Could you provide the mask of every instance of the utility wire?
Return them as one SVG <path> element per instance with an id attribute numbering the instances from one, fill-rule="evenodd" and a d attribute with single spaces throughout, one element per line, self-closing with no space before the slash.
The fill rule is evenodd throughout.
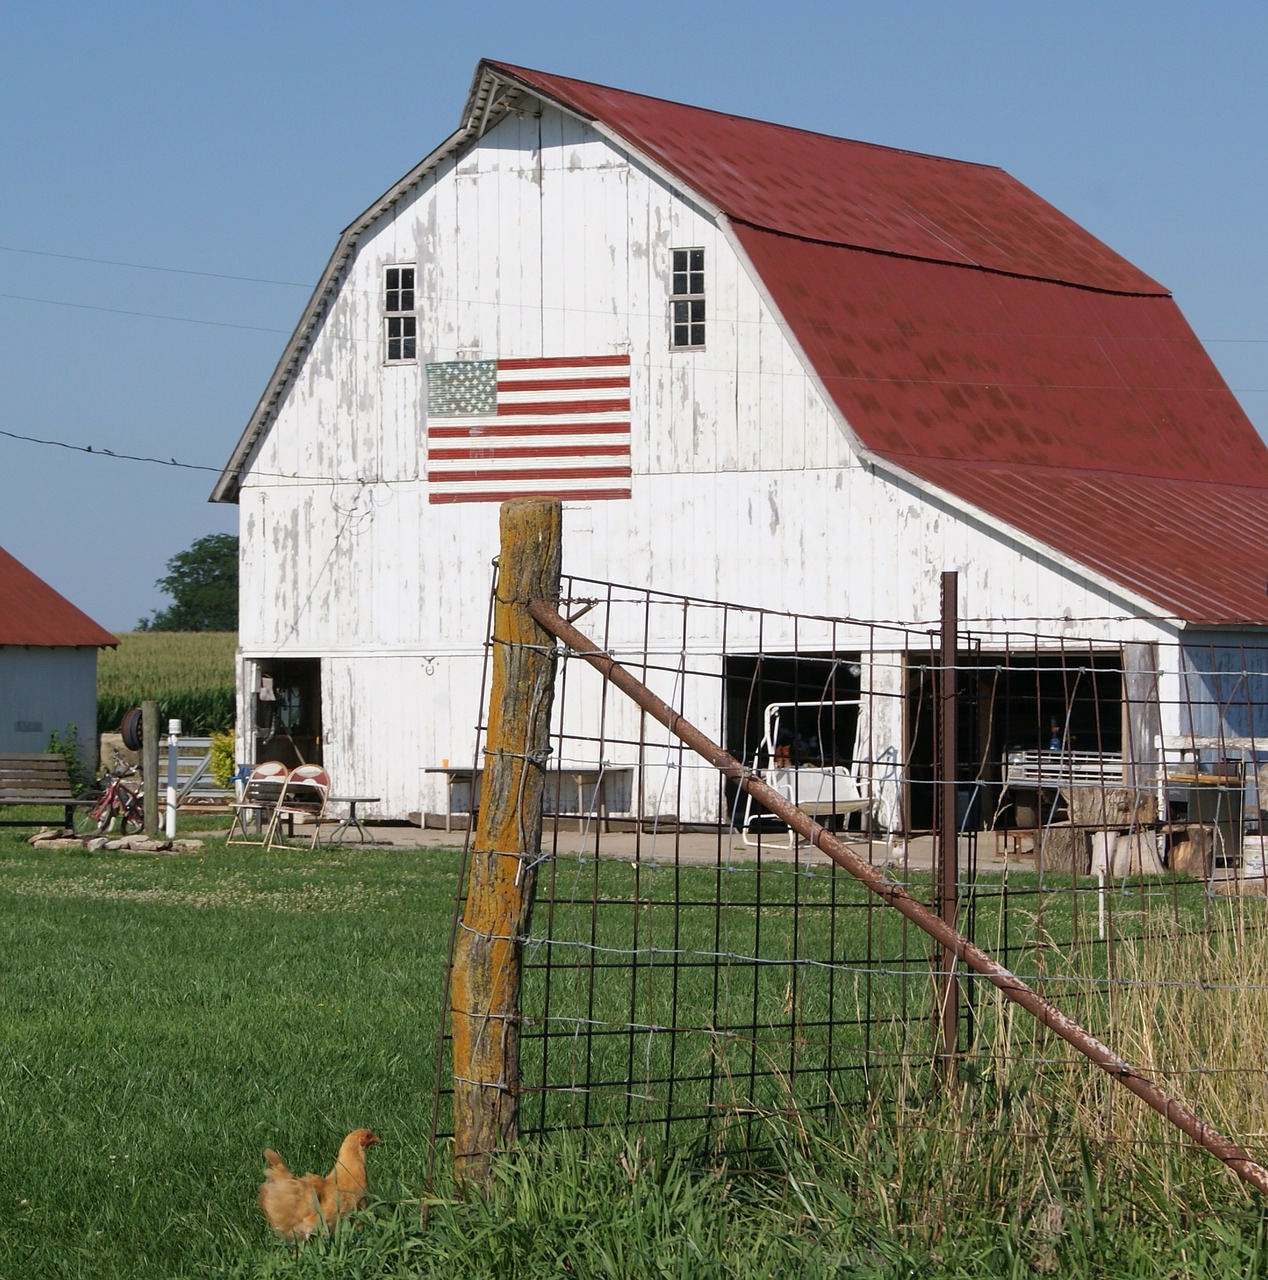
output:
<path id="1" fill-rule="evenodd" d="M 313 286 L 308 283 L 254 277 L 232 274 L 138 263 L 10 246 L 0 245 L 0 252 L 33 256 L 162 273 L 178 274 L 231 281 L 272 285 L 310 290 Z"/>
<path id="2" fill-rule="evenodd" d="M 257 326 L 233 322 L 226 322 L 200 318 L 129 310 L 82 303 L 75 303 L 4 292 L 0 292 L 0 298 L 38 303 L 46 305 L 135 317 L 149 318 L 184 323 L 289 335 L 293 330 L 273 327 Z"/>
<path id="3" fill-rule="evenodd" d="M 160 465 L 219 474 L 224 470 L 224 466 L 214 466 L 181 462 L 174 458 L 165 459 L 122 453 L 103 448 L 95 448 L 91 445 L 75 445 L 66 441 L 40 438 L 0 429 L 0 436 L 15 440 L 90 454 L 94 456 L 103 456 L 122 460 Z"/>
<path id="4" fill-rule="evenodd" d="M 101 447 L 75 444 L 62 440 L 42 438 L 6 430 L 0 428 L 0 437 L 22 442 L 87 454 L 95 458 L 107 458 L 221 475 L 227 468 L 223 465 L 195 464 L 169 458 L 135 455 Z M 342 478 L 326 476 L 311 477 L 282 472 L 270 472 L 253 469 L 251 474 L 267 479 L 306 485 L 327 485 L 334 487 L 357 485 L 364 487 L 368 483 L 382 483 L 390 485 L 398 482 L 391 480 L 367 481 L 364 477 Z"/>

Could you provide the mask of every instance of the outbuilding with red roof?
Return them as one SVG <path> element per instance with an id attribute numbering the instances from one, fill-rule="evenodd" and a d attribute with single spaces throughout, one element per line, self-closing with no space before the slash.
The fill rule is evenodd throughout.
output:
<path id="1" fill-rule="evenodd" d="M 97 684 L 97 651 L 118 646 L 117 636 L 99 625 L 4 550 L 0 548 L 0 708 L 0 753 L 41 753 L 47 750 L 54 733 L 65 742 L 71 730 L 76 733 L 85 767 L 96 768 Z"/>

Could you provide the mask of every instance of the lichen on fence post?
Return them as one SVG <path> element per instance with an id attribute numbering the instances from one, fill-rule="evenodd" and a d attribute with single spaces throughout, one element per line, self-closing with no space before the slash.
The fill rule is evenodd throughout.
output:
<path id="1" fill-rule="evenodd" d="M 540 855 L 545 767 L 548 754 L 555 667 L 555 640 L 526 611 L 529 599 L 558 600 L 561 574 L 561 505 L 557 500 L 534 498 L 504 502 L 500 516 L 500 548 L 493 625 L 489 706 L 479 812 L 470 854 L 464 912 L 454 949 L 451 998 L 454 1087 L 455 1171 L 460 1178 L 484 1182 L 494 1153 L 513 1147 L 517 1136 L 521 949 L 533 903 L 535 861 Z"/>

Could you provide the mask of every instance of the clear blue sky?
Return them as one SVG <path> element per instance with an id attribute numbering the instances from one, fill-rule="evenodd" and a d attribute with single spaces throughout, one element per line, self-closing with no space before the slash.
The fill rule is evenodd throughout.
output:
<path id="1" fill-rule="evenodd" d="M 73 0 L 45 5 L 6 5 L 0 29 L 0 431 L 74 446 L 43 445 L 0 435 L 0 544 L 106 627 L 124 631 L 165 602 L 155 585 L 169 558 L 206 533 L 237 531 L 237 509 L 206 502 L 341 229 L 454 129 L 481 55 L 678 100 L 868 141 L 1002 166 L 1168 287 L 1260 431 L 1268 436 L 1268 4 L 1261 0 L 1067 0 L 1043 4 L 1028 0 L 846 0 L 710 3 L 481 3 L 261 0 L 200 4 Z M 107 450 L 188 464 L 161 466 L 106 457 Z"/>

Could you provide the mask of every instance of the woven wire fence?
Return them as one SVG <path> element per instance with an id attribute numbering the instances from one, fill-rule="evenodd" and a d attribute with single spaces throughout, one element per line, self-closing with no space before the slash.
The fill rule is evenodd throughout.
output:
<path id="1" fill-rule="evenodd" d="M 1262 1101 L 1266 1079 L 1248 1029 L 1268 1025 L 1268 992 L 1257 965 L 1265 912 L 1259 780 L 1268 749 L 1254 734 L 1268 711 L 1268 653 L 1239 646 L 1174 646 L 1116 639 L 1109 619 L 1098 639 L 959 623 L 953 678 L 940 669 L 938 620 L 914 626 L 782 613 L 567 577 L 559 611 L 674 709 L 920 900 L 938 906 L 933 828 L 938 787 L 954 772 L 955 925 L 982 949 L 1189 1101 L 1211 1104 L 1236 1138 L 1263 1147 L 1231 1095 Z M 518 1091 L 521 1135 L 612 1126 L 702 1154 L 754 1141 L 754 1126 L 769 1115 L 799 1116 L 935 1093 L 945 1081 L 935 1054 L 945 978 L 932 940 L 777 820 L 561 645 L 535 903 L 524 938 Z M 1019 1081 L 1050 1072 L 1111 1127 L 1116 1123 L 1086 1060 L 999 1000 L 998 991 L 966 971 L 954 975 L 956 1074 Z M 1195 1022 L 1195 1055 L 1182 1059 L 1152 1043 L 1148 1027 L 1164 1015 Z M 949 761 L 938 747 L 938 681 L 955 678 L 956 735 Z M 1240 1034 L 1212 993 L 1220 986 L 1266 1010 Z M 451 1083 L 442 1066 L 436 1093 L 436 1138 L 450 1134 Z M 1179 964 L 1192 941 L 1208 961 L 1204 976 Z M 1231 959 L 1217 977 L 1209 961 L 1218 938 Z"/>

